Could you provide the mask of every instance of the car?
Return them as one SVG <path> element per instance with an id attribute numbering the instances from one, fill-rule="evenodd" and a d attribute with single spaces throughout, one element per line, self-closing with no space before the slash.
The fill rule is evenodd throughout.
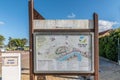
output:
<path id="1" fill-rule="evenodd" d="M 19 47 L 14 50 L 21 50 L 21 51 L 25 49 L 21 47 Z"/>

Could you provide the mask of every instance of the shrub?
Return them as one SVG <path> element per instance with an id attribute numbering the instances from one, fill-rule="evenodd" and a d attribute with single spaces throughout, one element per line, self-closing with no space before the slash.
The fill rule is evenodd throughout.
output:
<path id="1" fill-rule="evenodd" d="M 99 55 L 103 57 L 107 58 L 113 61 L 116 61 L 117 63 L 118 56 L 117 58 L 118 54 L 118 45 L 119 43 L 120 44 L 119 42 L 118 44 L 118 38 L 119 40 L 120 38 L 120 28 L 115 30 L 109 33 L 111 34 L 108 36 L 103 37 L 99 39 Z"/>

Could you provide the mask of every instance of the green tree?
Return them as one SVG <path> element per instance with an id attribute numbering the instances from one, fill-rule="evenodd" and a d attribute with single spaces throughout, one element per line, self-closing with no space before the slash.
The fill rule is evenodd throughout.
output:
<path id="1" fill-rule="evenodd" d="M 4 45 L 3 41 L 5 40 L 4 36 L 0 35 L 0 46 Z"/>
<path id="2" fill-rule="evenodd" d="M 11 44 L 12 37 L 9 37 L 8 41 L 9 39 L 8 46 L 10 49 L 12 46 L 12 42 Z"/>
<path id="3" fill-rule="evenodd" d="M 26 44 L 27 43 L 27 39 L 25 38 L 21 39 L 17 38 L 12 38 L 10 39 L 8 44 L 9 48 L 16 47 L 16 48 L 21 47 L 23 48 Z"/>
<path id="4" fill-rule="evenodd" d="M 25 38 L 22 38 L 24 39 L 21 39 L 22 43 L 22 46 L 20 47 L 24 47 L 27 43 L 29 41 Z"/>

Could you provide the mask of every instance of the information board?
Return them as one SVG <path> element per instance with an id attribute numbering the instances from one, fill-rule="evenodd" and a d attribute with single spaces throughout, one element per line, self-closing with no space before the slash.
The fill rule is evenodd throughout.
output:
<path id="1" fill-rule="evenodd" d="M 71 32 L 40 32 L 38 33 L 34 33 L 34 72 L 37 73 L 70 73 L 93 73 L 94 71 L 94 49 L 93 51 L 94 45 L 92 45 L 94 40 L 93 41 L 93 33 L 89 33 Z"/>

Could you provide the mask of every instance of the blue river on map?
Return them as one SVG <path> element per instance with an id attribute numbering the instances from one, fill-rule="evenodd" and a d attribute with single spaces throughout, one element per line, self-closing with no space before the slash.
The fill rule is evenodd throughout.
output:
<path id="1" fill-rule="evenodd" d="M 59 58 L 58 61 L 64 61 L 70 59 L 72 57 L 77 56 L 78 61 L 81 61 L 82 58 L 80 52 L 72 52 L 68 54 L 63 56 L 64 57 Z"/>

